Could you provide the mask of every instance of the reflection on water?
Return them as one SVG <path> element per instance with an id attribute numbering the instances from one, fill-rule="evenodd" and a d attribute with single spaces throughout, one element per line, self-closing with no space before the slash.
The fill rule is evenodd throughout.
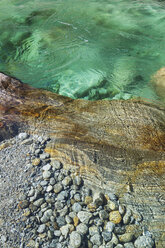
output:
<path id="1" fill-rule="evenodd" d="M 28 0 L 24 1 L 12 0 L 1 0 L 0 3 L 0 70 L 18 78 L 34 86 L 48 89 L 63 95 L 75 98 L 96 99 L 128 99 L 133 96 L 137 96 L 158 99 L 150 84 L 150 79 L 152 74 L 165 65 L 165 6 L 163 2 L 151 0 L 140 1 L 132 0 L 95 0 L 91 1 L 87 0 L 50 0 L 46 1 L 40 0 Z"/>

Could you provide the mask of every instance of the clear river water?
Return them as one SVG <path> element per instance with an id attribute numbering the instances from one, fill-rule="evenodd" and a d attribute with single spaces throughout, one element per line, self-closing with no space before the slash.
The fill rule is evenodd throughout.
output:
<path id="1" fill-rule="evenodd" d="M 74 98 L 80 98 L 92 100 L 99 99 L 128 99 L 137 96 L 157 100 L 158 98 L 151 85 L 151 78 L 154 73 L 165 65 L 165 1 L 155 0 L 49 0 L 0 0 L 0 71 L 18 78 L 24 82 L 38 88 L 44 88 L 60 94 Z"/>

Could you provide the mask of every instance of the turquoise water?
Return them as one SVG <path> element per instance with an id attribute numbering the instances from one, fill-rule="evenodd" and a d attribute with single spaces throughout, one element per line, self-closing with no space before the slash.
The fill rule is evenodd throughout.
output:
<path id="1" fill-rule="evenodd" d="M 151 86 L 150 80 L 153 74 L 162 67 L 165 66 L 165 4 L 163 1 L 149 0 L 142 1 L 138 0 L 82 0 L 27 0 L 23 1 L 17 0 L 0 0 L 0 70 L 21 80 L 33 86 L 50 90 L 59 94 L 68 96 L 73 98 L 96 99 L 128 99 L 135 96 L 145 97 L 152 99 L 158 99 Z"/>

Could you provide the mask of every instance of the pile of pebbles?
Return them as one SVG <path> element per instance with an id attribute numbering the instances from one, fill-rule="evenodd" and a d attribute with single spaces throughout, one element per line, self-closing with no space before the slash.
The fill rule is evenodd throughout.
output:
<path id="1" fill-rule="evenodd" d="M 22 214 L 19 223 L 20 232 L 23 232 L 24 234 L 18 247 L 45 248 L 95 248 L 150 248 L 154 247 L 154 241 L 151 234 L 142 230 L 142 217 L 139 213 L 127 206 L 121 205 L 116 195 L 109 191 L 92 189 L 87 186 L 81 176 L 77 175 L 74 171 L 64 169 L 63 164 L 59 161 L 51 159 L 49 154 L 45 153 L 44 148 L 49 138 L 37 137 L 37 143 L 25 133 L 21 133 L 17 138 L 27 145 L 30 139 L 34 142 L 30 146 L 30 151 L 28 155 L 30 159 L 26 165 L 27 171 L 31 172 L 30 177 L 30 182 L 27 187 L 19 197 L 19 201 L 17 205 L 18 212 Z"/>

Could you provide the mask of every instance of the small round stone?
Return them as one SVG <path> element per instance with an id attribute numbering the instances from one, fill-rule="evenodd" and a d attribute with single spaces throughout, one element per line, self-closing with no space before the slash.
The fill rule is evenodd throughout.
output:
<path id="1" fill-rule="evenodd" d="M 50 183 L 49 181 L 50 185 L 53 185 L 51 186 L 55 185 L 56 182 L 54 178 L 52 176 L 50 179 Z"/>
<path id="2" fill-rule="evenodd" d="M 90 239 L 93 244 L 94 245 L 98 245 L 99 247 L 102 243 L 102 239 L 100 234 L 96 234 L 92 236 L 91 239 Z"/>
<path id="3" fill-rule="evenodd" d="M 112 238 L 112 232 L 104 231 L 103 233 L 102 231 L 102 236 L 105 242 L 109 242 Z"/>
<path id="4" fill-rule="evenodd" d="M 82 241 L 81 236 L 78 232 L 74 231 L 73 231 L 70 236 L 70 243 L 73 248 L 79 248 L 81 245 Z"/>
<path id="5" fill-rule="evenodd" d="M 130 243 L 125 243 L 124 246 L 124 248 L 134 248 L 134 246 L 132 242 L 128 242 Z"/>
<path id="6" fill-rule="evenodd" d="M 60 230 L 56 230 L 55 229 L 54 234 L 56 237 L 60 237 L 61 235 L 61 231 Z"/>
<path id="7" fill-rule="evenodd" d="M 46 190 L 47 192 L 51 192 L 53 189 L 52 185 L 49 185 Z"/>
<path id="8" fill-rule="evenodd" d="M 119 237 L 119 241 L 122 243 L 127 243 L 132 241 L 134 237 L 133 233 L 127 233 L 117 236 Z"/>
<path id="9" fill-rule="evenodd" d="M 120 211 L 114 211 L 110 212 L 109 216 L 109 220 L 115 224 L 119 224 L 121 222 L 122 218 L 119 212 Z"/>
<path id="10" fill-rule="evenodd" d="M 53 168 L 56 170 L 60 170 L 62 167 L 62 165 L 60 161 L 54 160 L 52 163 Z"/>
<path id="11" fill-rule="evenodd" d="M 86 211 L 80 211 L 80 213 L 79 211 L 77 215 L 81 222 L 85 223 L 83 224 L 88 224 L 88 223 L 92 216 L 92 214 Z"/>
<path id="12" fill-rule="evenodd" d="M 33 205 L 39 207 L 44 203 L 44 198 L 41 198 L 33 202 Z"/>
<path id="13" fill-rule="evenodd" d="M 134 244 L 135 248 L 150 248 L 154 247 L 154 242 L 151 237 L 147 236 L 143 235 L 145 236 L 141 236 L 137 238 Z"/>
<path id="14" fill-rule="evenodd" d="M 63 187 L 61 183 L 58 183 L 54 185 L 54 192 L 57 194 L 62 191 Z"/>
<path id="15" fill-rule="evenodd" d="M 36 159 L 32 160 L 32 164 L 33 166 L 37 166 L 40 165 L 41 160 L 38 158 L 34 158 Z"/>
<path id="16" fill-rule="evenodd" d="M 43 223 L 42 226 L 41 224 L 37 230 L 38 233 L 43 233 L 45 231 L 46 227 L 45 223 L 44 225 Z"/>
<path id="17" fill-rule="evenodd" d="M 115 224 L 109 221 L 106 223 L 105 230 L 106 230 L 110 232 L 114 232 L 113 231 L 115 227 Z"/>
<path id="18" fill-rule="evenodd" d="M 20 133 L 18 136 L 19 139 L 22 140 L 26 139 L 30 136 L 26 133 Z"/>
<path id="19" fill-rule="evenodd" d="M 73 204 L 72 209 L 75 213 L 76 211 L 76 213 L 81 211 L 82 207 L 79 203 L 78 204 L 77 202 Z"/>
<path id="20" fill-rule="evenodd" d="M 103 210 L 102 209 L 99 213 L 99 215 L 100 219 L 104 220 L 108 219 L 109 215 L 107 211 Z"/>
<path id="21" fill-rule="evenodd" d="M 68 186 L 71 185 L 72 181 L 72 178 L 69 176 L 65 177 L 62 181 L 62 183 L 64 186 Z"/>
<path id="22" fill-rule="evenodd" d="M 73 180 L 73 183 L 78 186 L 80 186 L 82 183 L 82 178 L 79 176 L 75 176 Z"/>
<path id="23" fill-rule="evenodd" d="M 87 205 L 93 202 L 93 198 L 90 196 L 85 196 L 85 200 L 84 201 L 86 205 Z"/>
<path id="24" fill-rule="evenodd" d="M 49 179 L 51 176 L 51 172 L 46 170 L 46 171 L 43 172 L 43 178 L 45 179 Z"/>
<path id="25" fill-rule="evenodd" d="M 83 223 L 80 223 L 76 228 L 77 232 L 78 232 L 83 235 L 87 234 L 88 230 L 88 226 Z"/>
<path id="26" fill-rule="evenodd" d="M 47 170 L 48 172 L 51 168 L 51 165 L 50 164 L 46 164 L 45 167 L 44 165 L 42 169 L 46 171 Z"/>

